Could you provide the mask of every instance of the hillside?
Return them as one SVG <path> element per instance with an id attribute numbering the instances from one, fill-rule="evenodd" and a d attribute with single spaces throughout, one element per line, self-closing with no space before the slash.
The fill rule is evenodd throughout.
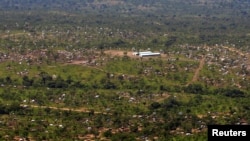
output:
<path id="1" fill-rule="evenodd" d="M 116 28 L 122 30 L 128 30 L 148 34 L 169 34 L 178 37 L 180 43 L 193 43 L 198 44 L 203 43 L 214 44 L 229 41 L 235 44 L 238 43 L 238 38 L 248 38 L 249 32 L 250 26 L 249 22 L 250 16 L 250 2 L 246 0 L 206 0 L 189 0 L 185 1 L 179 0 L 139 0 L 135 1 L 129 0 L 121 0 L 119 1 L 107 0 L 33 0 L 2 0 L 0 3 L 0 28 L 2 31 L 6 29 L 17 29 L 25 23 L 28 23 L 37 29 L 47 29 L 53 26 L 59 27 L 75 27 L 80 26 Z M 247 44 L 248 42 L 241 44 Z"/>
<path id="2" fill-rule="evenodd" d="M 56 140 L 67 140 L 138 141 L 207 141 L 208 125 L 248 125 L 250 121 L 250 54 L 250 0 L 244 0 L 0 0 L 0 140 Z"/>

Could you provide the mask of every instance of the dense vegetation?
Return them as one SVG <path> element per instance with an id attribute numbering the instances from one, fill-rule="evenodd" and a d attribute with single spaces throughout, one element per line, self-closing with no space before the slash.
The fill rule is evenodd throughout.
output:
<path id="1" fill-rule="evenodd" d="M 203 141 L 207 140 L 206 126 L 210 124 L 248 124 L 250 120 L 249 107 L 250 73 L 249 56 L 250 2 L 246 0 L 124 0 L 117 1 L 109 0 L 0 0 L 0 7 L 0 140 L 17 140 L 21 138 L 33 140 L 83 140 L 87 139 L 98 140 L 158 140 L 163 141 L 168 140 Z M 162 56 L 146 57 L 133 56 L 131 51 L 142 51 L 144 50 L 159 51 Z"/>
<path id="2" fill-rule="evenodd" d="M 38 0 L 2 0 L 0 3 L 0 15 L 1 19 L 0 26 L 1 31 L 21 29 L 25 28 L 34 31 L 50 30 L 56 28 L 56 30 L 71 31 L 80 30 L 76 27 L 89 28 L 105 27 L 110 28 L 113 33 L 119 29 L 121 32 L 125 33 L 144 34 L 135 39 L 137 40 L 142 39 L 142 36 L 146 36 L 146 41 L 159 38 L 166 34 L 167 34 L 169 38 L 175 37 L 175 41 L 172 43 L 209 44 L 213 45 L 215 44 L 229 42 L 233 44 L 237 44 L 239 48 L 249 43 L 249 30 L 249 8 L 250 4 L 248 0 L 227 0 L 213 1 L 191 0 L 187 1 L 177 0 L 159 0 L 155 1 L 149 0 L 126 1 L 94 0 L 42 0 L 44 1 Z M 131 42 L 130 39 L 125 42 Z"/>

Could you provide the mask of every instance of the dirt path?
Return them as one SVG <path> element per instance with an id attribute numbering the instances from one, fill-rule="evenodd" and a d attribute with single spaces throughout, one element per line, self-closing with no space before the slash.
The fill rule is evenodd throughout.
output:
<path id="1" fill-rule="evenodd" d="M 124 56 L 125 54 L 124 53 L 127 52 L 126 54 L 127 56 L 133 58 L 139 57 L 132 54 L 134 53 L 131 51 L 117 50 L 107 50 L 103 52 L 106 54 L 108 54 L 112 56 Z"/>
<path id="2" fill-rule="evenodd" d="M 36 108 L 40 108 L 44 109 L 47 108 L 55 110 L 68 111 L 80 112 L 87 113 L 91 112 L 91 110 L 90 109 L 82 108 L 75 109 L 73 108 L 65 108 L 67 107 L 62 108 L 50 106 L 45 106 L 31 105 L 26 105 L 22 104 L 19 106 L 25 107 L 29 106 L 28 107 Z M 106 113 L 95 111 L 93 112 L 96 114 L 108 114 Z"/>
<path id="3" fill-rule="evenodd" d="M 245 56 L 245 54 L 239 50 L 235 48 L 225 46 L 221 46 L 226 49 L 227 49 L 232 52 L 235 52 L 242 56 Z"/>
<path id="4" fill-rule="evenodd" d="M 161 97 L 156 99 L 155 101 L 157 102 L 161 102 L 168 98 L 169 98 L 170 95 L 166 93 L 164 93 L 164 95 L 163 93 Z"/>
<path id="5" fill-rule="evenodd" d="M 1 35 L 0 36 L 2 38 L 6 38 L 16 36 L 29 35 L 26 33 L 9 33 L 11 34 L 6 33 Z"/>
<path id="6" fill-rule="evenodd" d="M 191 84 L 192 83 L 197 81 L 199 76 L 199 74 L 203 67 L 205 63 L 205 60 L 206 56 L 203 56 L 199 63 L 199 66 L 196 70 L 192 79 L 187 85 Z"/>
<path id="7" fill-rule="evenodd" d="M 205 63 L 205 60 L 206 56 L 203 56 L 201 60 L 200 61 L 199 66 L 196 70 L 192 79 L 187 85 L 191 84 L 192 83 L 197 81 L 199 76 L 199 74 Z M 224 46 L 222 46 L 223 48 L 228 50 L 232 52 L 235 52 L 242 56 L 245 56 L 245 54 L 239 50 L 238 50 L 235 48 Z"/>

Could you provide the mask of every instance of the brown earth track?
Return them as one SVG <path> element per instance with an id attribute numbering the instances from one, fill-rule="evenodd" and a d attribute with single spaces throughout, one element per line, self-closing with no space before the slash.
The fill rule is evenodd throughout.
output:
<path id="1" fill-rule="evenodd" d="M 44 109 L 47 108 L 55 110 L 68 111 L 79 112 L 88 113 L 92 111 L 89 109 L 83 108 L 79 108 L 77 109 L 64 107 L 60 108 L 61 107 L 46 106 L 32 105 L 27 105 L 21 104 L 20 106 L 24 107 L 28 107 L 26 106 L 33 108 L 40 108 Z M 99 114 L 108 114 L 103 112 L 94 111 L 94 113 Z"/>
<path id="2" fill-rule="evenodd" d="M 200 61 L 199 63 L 199 67 L 197 68 L 191 81 L 189 84 L 197 81 L 199 76 L 199 74 L 203 67 L 205 63 L 206 56 L 203 56 Z"/>

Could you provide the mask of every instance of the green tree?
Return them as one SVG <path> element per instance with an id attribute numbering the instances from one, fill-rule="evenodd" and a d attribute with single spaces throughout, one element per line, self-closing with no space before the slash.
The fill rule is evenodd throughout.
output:
<path id="1" fill-rule="evenodd" d="M 189 93 L 198 94 L 204 94 L 205 91 L 203 85 L 201 84 L 190 84 L 185 88 L 185 92 Z"/>
<path id="2" fill-rule="evenodd" d="M 24 75 L 26 76 L 23 76 L 22 81 L 23 79 L 23 85 L 26 86 L 32 86 L 34 81 L 33 79 L 30 80 L 28 76 Z"/>

